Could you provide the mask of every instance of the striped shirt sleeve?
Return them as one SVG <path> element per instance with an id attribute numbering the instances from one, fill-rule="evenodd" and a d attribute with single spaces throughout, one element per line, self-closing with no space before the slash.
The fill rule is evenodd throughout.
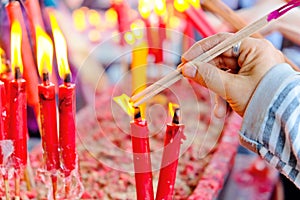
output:
<path id="1" fill-rule="evenodd" d="M 278 64 L 271 69 L 260 82 L 251 99 L 244 115 L 242 127 L 240 133 L 240 138 L 241 144 L 257 153 L 269 163 L 290 179 L 299 189 L 300 187 L 300 109 L 300 74 L 296 72 L 287 64 Z"/>

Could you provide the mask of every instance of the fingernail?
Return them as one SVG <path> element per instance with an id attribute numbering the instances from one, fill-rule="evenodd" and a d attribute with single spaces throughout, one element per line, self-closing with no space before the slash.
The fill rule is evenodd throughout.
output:
<path id="1" fill-rule="evenodd" d="M 190 78 L 194 78 L 196 75 L 196 68 L 191 62 L 187 62 L 189 63 L 184 64 L 183 69 L 183 75 Z"/>

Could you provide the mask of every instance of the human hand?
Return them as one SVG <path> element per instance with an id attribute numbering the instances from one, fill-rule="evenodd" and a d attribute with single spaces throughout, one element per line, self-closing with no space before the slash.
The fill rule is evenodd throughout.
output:
<path id="1" fill-rule="evenodd" d="M 240 53 L 238 57 L 234 56 L 232 49 L 228 50 L 208 63 L 196 62 L 194 59 L 203 53 L 207 51 L 233 34 L 227 33 L 220 33 L 204 39 L 196 43 L 186 52 L 182 56 L 182 62 L 184 63 L 182 67 L 182 75 L 195 81 L 203 86 L 208 88 L 227 101 L 234 111 L 236 111 L 239 115 L 243 116 L 249 102 L 258 84 L 265 74 L 275 65 L 284 62 L 284 55 L 278 50 L 268 41 L 264 39 L 256 39 L 248 37 L 241 42 L 240 49 Z"/>

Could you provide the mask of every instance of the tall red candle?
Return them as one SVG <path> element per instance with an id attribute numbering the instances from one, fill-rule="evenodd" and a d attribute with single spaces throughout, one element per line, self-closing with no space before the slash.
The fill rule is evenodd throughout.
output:
<path id="1" fill-rule="evenodd" d="M 60 147 L 62 162 L 62 169 L 66 177 L 70 175 L 71 172 L 75 169 L 76 163 L 76 135 L 75 116 L 76 112 L 75 95 L 75 84 L 70 82 L 70 74 L 67 74 L 63 84 L 59 86 L 59 135 Z"/>
<path id="2" fill-rule="evenodd" d="M 49 79 L 49 74 L 52 70 L 53 46 L 51 38 L 45 33 L 41 27 L 37 26 L 35 32 L 37 44 L 37 58 L 38 68 L 40 75 L 42 79 L 42 83 L 38 85 L 38 89 L 40 110 L 41 133 L 41 137 L 43 149 L 43 155 L 46 166 L 47 171 L 55 172 L 60 167 L 59 158 L 58 147 L 59 149 L 58 140 L 57 126 L 56 113 L 56 99 L 55 86 Z"/>
<path id="3" fill-rule="evenodd" d="M 120 0 L 113 0 L 112 2 L 112 6 L 115 10 L 117 12 L 118 20 L 118 28 L 120 35 L 121 33 L 121 38 L 120 43 L 121 45 L 125 45 L 125 41 L 123 36 L 124 32 L 128 31 L 129 29 L 129 15 L 130 8 L 127 2 L 128 1 Z"/>
<path id="4" fill-rule="evenodd" d="M 40 112 L 41 128 L 42 128 L 41 132 L 41 136 L 43 151 L 44 161 L 46 164 L 46 170 L 54 172 L 60 168 L 59 156 L 58 147 L 59 149 L 58 138 L 57 128 L 56 113 L 56 102 L 55 85 L 49 81 L 48 73 L 43 73 L 43 82 L 38 85 L 38 89 L 40 105 Z"/>
<path id="5" fill-rule="evenodd" d="M 140 108 L 135 108 L 134 120 L 130 123 L 133 155 L 134 168 L 135 172 L 136 192 L 138 200 L 153 200 L 154 198 L 153 188 L 152 181 L 152 175 L 151 162 L 150 153 L 149 138 L 149 133 L 146 121 L 141 118 L 140 112 Z"/>
<path id="6" fill-rule="evenodd" d="M 164 143 L 164 148 L 161 165 L 157 190 L 156 200 L 172 200 L 173 196 L 174 186 L 176 178 L 176 172 L 177 168 L 180 149 L 181 142 L 183 138 L 183 134 L 184 126 L 183 124 L 179 124 L 179 109 L 175 109 L 174 116 L 171 124 L 167 124 L 166 133 Z"/>
<path id="7" fill-rule="evenodd" d="M 22 58 L 24 66 L 24 70 L 23 75 L 26 81 L 27 92 L 28 98 L 28 104 L 32 106 L 33 106 L 36 115 L 38 116 L 39 109 L 38 104 L 39 101 L 38 96 L 38 91 L 37 87 L 38 83 L 38 79 L 37 70 L 33 55 L 32 50 L 24 21 L 21 7 L 19 1 L 11 1 L 7 4 L 6 8 L 7 14 L 11 24 L 16 20 L 20 23 L 22 30 L 22 43 L 21 50 Z"/>
<path id="8" fill-rule="evenodd" d="M 12 70 L 15 74 L 14 80 L 9 83 L 9 93 L 10 91 L 9 100 L 9 129 L 8 138 L 12 140 L 14 145 L 14 151 L 12 155 L 12 158 L 15 169 L 19 169 L 25 167 L 27 163 L 27 139 L 28 135 L 27 130 L 27 111 L 26 81 L 22 77 L 22 70 L 23 68 L 21 54 L 21 45 L 22 31 L 20 23 L 17 21 L 12 22 L 11 35 L 11 54 Z"/>

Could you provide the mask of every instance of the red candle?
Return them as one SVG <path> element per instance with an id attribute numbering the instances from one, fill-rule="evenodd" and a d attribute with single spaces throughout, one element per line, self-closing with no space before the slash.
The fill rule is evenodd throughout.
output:
<path id="1" fill-rule="evenodd" d="M 28 135 L 27 130 L 27 113 L 26 90 L 26 81 L 22 77 L 21 73 L 23 68 L 21 56 L 21 45 L 22 31 L 20 23 L 18 21 L 14 21 L 12 25 L 11 32 L 11 51 L 12 69 L 15 73 L 14 79 L 9 84 L 9 89 L 10 93 L 9 98 L 9 129 L 8 138 L 12 140 L 14 145 L 14 151 L 12 155 L 14 168 L 17 169 L 24 168 L 27 163 L 27 139 Z"/>
<path id="2" fill-rule="evenodd" d="M 41 133 L 41 137 L 43 149 L 43 154 L 46 165 L 46 170 L 54 172 L 60 168 L 58 148 L 59 148 L 58 141 L 57 125 L 56 116 L 56 104 L 55 85 L 49 81 L 49 77 L 48 73 L 43 73 L 43 82 L 38 86 L 38 90 L 40 103 L 40 111 L 41 129 L 42 127 Z"/>
<path id="3" fill-rule="evenodd" d="M 59 160 L 58 145 L 57 121 L 56 118 L 56 100 L 55 85 L 49 81 L 49 74 L 52 70 L 53 46 L 51 38 L 45 33 L 41 27 L 37 26 L 35 32 L 37 44 L 37 58 L 38 68 L 40 75 L 42 79 L 42 83 L 38 85 L 38 89 L 40 110 L 41 133 L 41 137 L 43 149 L 43 154 L 44 160 L 46 164 L 46 169 L 54 173 L 60 166 Z"/>
<path id="4" fill-rule="evenodd" d="M 174 113 L 173 119 L 171 124 L 167 124 L 166 134 L 164 142 L 164 148 L 161 165 L 157 190 L 156 200 L 173 200 L 173 194 L 177 168 L 180 149 L 181 142 L 184 137 L 183 132 L 184 128 L 184 124 L 179 124 L 179 109 L 176 109 Z"/>
<path id="5" fill-rule="evenodd" d="M 62 161 L 62 170 L 67 178 L 75 168 L 76 164 L 76 156 L 77 158 L 76 149 L 76 136 L 75 115 L 76 111 L 75 96 L 75 84 L 71 83 L 70 80 L 71 75 L 67 74 L 63 84 L 59 86 L 59 135 L 60 149 Z"/>
<path id="6" fill-rule="evenodd" d="M 130 123 L 133 154 L 134 167 L 135 175 L 136 188 L 137 200 L 153 200 L 154 198 L 152 180 L 152 174 L 150 154 L 149 138 L 149 132 L 147 127 L 147 123 L 145 120 L 141 119 L 140 110 L 139 108 L 135 108 L 134 120 Z"/>
<path id="7" fill-rule="evenodd" d="M 32 51 L 29 39 L 23 17 L 22 12 L 19 1 L 11 1 L 7 4 L 6 8 L 7 14 L 9 18 L 11 24 L 16 20 L 20 23 L 22 30 L 22 41 L 21 52 L 24 66 L 24 70 L 23 75 L 26 81 L 26 85 L 28 98 L 28 104 L 32 106 L 33 106 L 36 116 L 38 116 L 39 109 L 38 104 L 39 101 L 38 96 L 38 91 L 37 87 L 38 83 L 38 79 L 37 70 Z"/>
<path id="8" fill-rule="evenodd" d="M 57 62 L 59 69 L 59 74 L 62 79 L 63 77 L 64 83 L 59 86 L 59 139 L 60 153 L 62 162 L 61 169 L 67 178 L 74 169 L 75 169 L 77 156 L 76 151 L 76 135 L 75 116 L 76 112 L 75 91 L 75 84 L 71 84 L 71 72 L 69 66 L 67 54 L 67 45 L 64 36 L 61 31 L 54 14 L 51 12 L 49 12 L 49 16 L 52 29 L 53 36 L 55 44 L 55 49 Z M 66 184 L 66 190 L 68 190 L 68 186 Z M 65 192 L 68 193 L 68 191 Z"/>
<path id="9" fill-rule="evenodd" d="M 3 139 L 4 141 L 7 137 L 6 128 L 5 129 L 6 111 L 6 102 L 5 87 L 3 82 L 1 80 L 0 83 L 0 110 L 1 114 L 0 119 L 0 143 Z M 3 158 L 2 149 L 0 146 L 0 165 L 4 164 L 3 163 Z"/>

